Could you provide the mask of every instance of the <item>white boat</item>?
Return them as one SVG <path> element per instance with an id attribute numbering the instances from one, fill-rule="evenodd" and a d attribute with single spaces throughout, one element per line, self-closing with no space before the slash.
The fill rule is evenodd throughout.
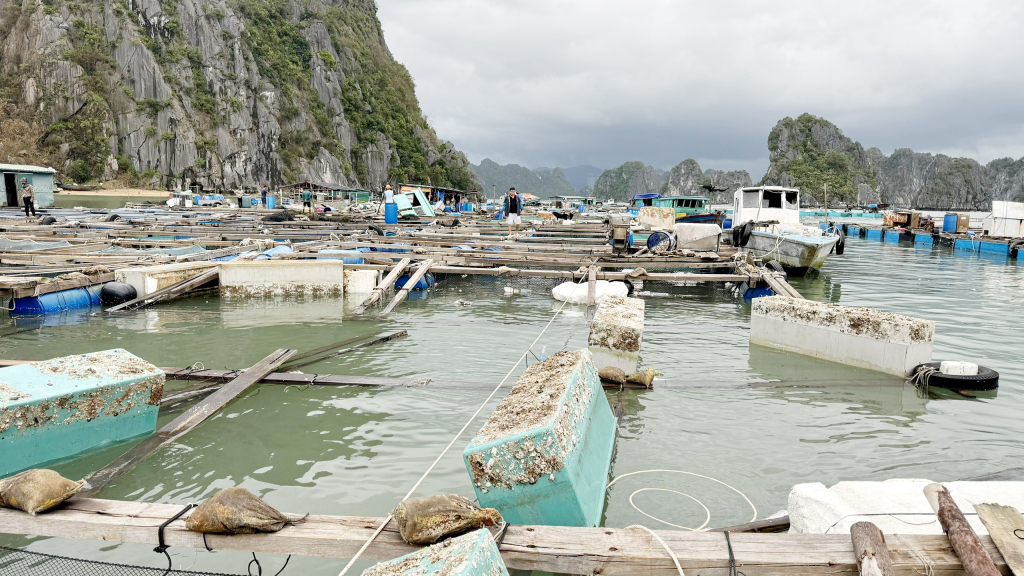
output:
<path id="1" fill-rule="evenodd" d="M 842 232 L 835 228 L 824 231 L 817 227 L 804 226 L 800 221 L 800 190 L 773 186 L 761 186 L 740 189 L 735 192 L 733 212 L 734 245 L 765 261 L 777 261 L 791 276 L 803 276 L 808 270 L 820 268 L 834 248 L 841 255 L 844 241 Z"/>

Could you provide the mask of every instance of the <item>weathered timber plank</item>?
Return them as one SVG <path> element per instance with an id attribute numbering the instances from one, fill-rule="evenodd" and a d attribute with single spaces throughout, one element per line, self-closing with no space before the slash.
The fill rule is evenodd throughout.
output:
<path id="1" fill-rule="evenodd" d="M 398 292 L 393 299 L 381 313 L 381 316 L 385 316 L 395 309 L 406 298 L 413 287 L 419 282 L 435 263 L 431 258 L 422 263 Z"/>
<path id="2" fill-rule="evenodd" d="M 862 521 L 851 525 L 851 539 L 854 547 L 854 551 L 860 576 L 894 576 L 894 569 L 888 551 L 884 537 L 878 527 L 870 522 Z"/>
<path id="3" fill-rule="evenodd" d="M 1024 518 L 1018 510 L 1011 506 L 995 504 L 976 504 L 975 509 L 992 539 L 1015 576 L 1024 576 L 1024 541 L 1017 534 L 1024 535 Z"/>
<path id="4" fill-rule="evenodd" d="M 363 314 L 365 310 L 377 302 L 383 295 L 394 283 L 405 269 L 409 266 L 412 260 L 409 258 L 403 258 L 379 284 L 375 287 L 370 295 L 358 306 L 354 312 L 357 316 Z"/>
<path id="5" fill-rule="evenodd" d="M 230 382 L 181 415 L 116 459 L 111 464 L 87 477 L 88 483 L 81 493 L 84 496 L 94 495 L 108 483 L 131 470 L 140 462 L 187 433 L 207 419 L 233 399 L 251 386 L 257 383 L 288 359 L 296 351 L 292 349 L 279 349 L 239 375 Z"/>
<path id="6" fill-rule="evenodd" d="M 603 575 L 674 576 L 678 574 L 670 558 L 657 542 L 641 530 L 613 528 L 583 528 L 511 525 L 500 549 L 508 568 L 562 573 Z M 85 499 L 77 499 L 36 517 L 14 509 L 0 509 L 0 532 L 44 536 L 156 544 L 158 526 L 182 509 L 179 505 Z M 852 541 L 847 535 L 770 534 L 730 534 L 738 569 L 748 576 L 809 575 L 858 575 Z M 305 555 L 317 557 L 350 558 L 384 519 L 376 518 L 311 515 L 305 523 L 291 526 L 273 534 L 206 536 L 211 548 L 216 549 Z M 893 539 L 889 547 L 896 576 L 919 576 L 925 569 L 915 552 L 930 561 L 934 576 L 959 576 L 965 572 L 944 536 L 908 535 Z M 679 559 L 687 574 L 725 574 L 729 561 L 728 551 L 723 534 L 674 531 L 657 531 Z M 403 542 L 392 522 L 367 549 L 363 557 L 374 560 L 389 560 L 417 549 Z M 168 545 L 203 549 L 203 535 L 184 530 L 184 518 L 169 524 L 164 536 Z M 984 544 L 1007 574 L 1006 565 L 987 536 Z"/>
<path id="7" fill-rule="evenodd" d="M 950 544 L 959 558 L 966 572 L 971 576 L 999 576 L 999 572 L 988 552 L 982 544 L 980 539 L 969 524 L 945 487 L 940 484 L 934 483 L 925 487 L 924 492 L 930 504 L 936 512 L 943 530 L 948 537 Z"/>

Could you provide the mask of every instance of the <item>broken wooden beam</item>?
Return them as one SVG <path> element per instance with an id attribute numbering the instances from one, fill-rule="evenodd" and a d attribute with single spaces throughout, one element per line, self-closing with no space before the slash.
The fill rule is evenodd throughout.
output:
<path id="1" fill-rule="evenodd" d="M 84 496 L 94 495 L 108 483 L 131 470 L 140 462 L 187 433 L 207 419 L 240 394 L 272 372 L 297 351 L 290 349 L 279 349 L 249 369 L 245 370 L 230 382 L 178 417 L 119 457 L 106 467 L 86 477 L 88 483 L 81 493 Z"/>
<path id="2" fill-rule="evenodd" d="M 289 363 L 289 368 L 295 370 L 310 365 L 318 363 L 329 358 L 343 355 L 353 351 L 362 349 L 403 337 L 407 335 L 407 331 L 403 330 L 374 340 L 366 343 L 353 346 L 349 348 L 340 350 L 327 356 L 320 357 L 294 364 Z"/>
<path id="3" fill-rule="evenodd" d="M 386 291 L 391 287 L 401 274 L 410 264 L 412 260 L 409 258 L 403 258 L 378 285 L 364 301 L 354 312 L 357 315 L 361 315 L 370 307 L 380 300 Z"/>
<path id="4" fill-rule="evenodd" d="M 215 267 L 201 274 L 141 297 L 106 309 L 105 312 L 109 313 L 137 309 L 165 300 L 173 299 L 216 279 L 219 277 L 219 268 Z"/>
<path id="5" fill-rule="evenodd" d="M 861 576 L 896 576 L 884 537 L 879 528 L 871 522 L 862 521 L 852 525 L 850 530 L 857 567 Z"/>
<path id="6" fill-rule="evenodd" d="M 416 271 L 405 283 L 385 309 L 381 312 L 381 316 L 385 316 L 395 309 L 407 297 L 409 293 L 425 275 L 434 264 L 434 260 L 428 259 L 418 267 Z"/>
<path id="7" fill-rule="evenodd" d="M 1024 576 L 1024 518 L 1016 508 L 1004 505 L 983 503 L 975 505 L 975 509 L 1005 561 L 1015 576 Z"/>
<path id="8" fill-rule="evenodd" d="M 942 528 L 948 537 L 949 542 L 959 558 L 965 570 L 969 576 L 1001 576 L 991 557 L 945 487 L 937 483 L 933 483 L 924 488 L 925 495 L 933 509 L 936 513 Z"/>
<path id="9" fill-rule="evenodd" d="M 575 574 L 655 576 L 679 576 L 670 556 L 649 534 L 640 530 L 605 527 L 590 528 L 510 525 L 499 550 L 509 569 Z M 104 541 L 156 544 L 159 526 L 181 511 L 182 505 L 77 498 L 36 517 L 15 509 L 0 509 L 0 532 Z M 847 535 L 730 533 L 733 552 L 739 569 L 747 576 L 858 576 L 852 539 Z M 378 518 L 313 515 L 300 525 L 288 526 L 276 533 L 245 535 L 206 535 L 210 549 L 305 555 L 315 557 L 350 558 L 369 538 L 384 519 Z M 896 574 L 903 576 L 915 576 L 929 568 L 937 576 L 953 576 L 963 573 L 963 566 L 950 548 L 946 537 L 933 535 L 903 535 L 888 546 Z M 721 533 L 658 530 L 658 534 L 677 557 L 686 574 L 724 574 L 730 565 L 730 549 Z M 363 557 L 369 560 L 389 560 L 419 549 L 403 542 L 394 521 L 364 550 Z M 163 533 L 167 545 L 205 549 L 203 535 L 184 529 L 185 518 L 170 523 Z M 988 537 L 982 541 L 1004 571 L 1007 567 Z"/>

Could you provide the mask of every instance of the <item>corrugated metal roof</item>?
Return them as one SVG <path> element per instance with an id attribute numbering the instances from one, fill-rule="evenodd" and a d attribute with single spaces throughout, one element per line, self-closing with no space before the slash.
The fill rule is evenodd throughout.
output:
<path id="1" fill-rule="evenodd" d="M 38 166 L 9 164 L 0 164 L 0 172 L 36 173 L 47 173 L 51 174 L 56 173 L 56 170 L 48 167 L 46 168 Z"/>

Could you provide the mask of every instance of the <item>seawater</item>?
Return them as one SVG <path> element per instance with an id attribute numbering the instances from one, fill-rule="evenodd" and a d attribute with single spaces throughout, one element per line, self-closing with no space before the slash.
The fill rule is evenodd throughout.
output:
<path id="1" fill-rule="evenodd" d="M 1019 418 L 1024 372 L 1020 362 L 1024 269 L 1013 260 L 850 238 L 844 256 L 832 256 L 820 272 L 791 282 L 807 298 L 901 313 L 936 320 L 935 359 L 969 359 L 1001 372 L 999 392 L 967 396 L 935 389 L 925 398 L 889 376 L 748 345 L 750 305 L 722 286 L 647 286 L 670 297 L 648 299 L 641 364 L 660 370 L 670 384 L 647 391 L 609 392 L 609 401 L 623 410 L 612 468 L 613 476 L 649 469 L 683 470 L 722 480 L 750 497 L 761 519 L 786 508 L 788 491 L 796 483 L 912 477 L 941 481 L 967 478 L 1019 466 L 1024 449 L 1024 419 Z M 531 296 L 504 297 L 505 279 L 456 277 L 444 280 L 424 298 L 410 300 L 385 319 L 351 316 L 361 298 L 238 300 L 207 295 L 171 302 L 121 316 L 68 315 L 41 320 L 0 317 L 0 358 L 36 359 L 122 347 L 160 366 L 248 367 L 280 346 L 306 350 L 355 336 L 409 331 L 409 337 L 304 368 L 304 372 L 433 378 L 423 386 L 382 389 L 264 386 L 250 390 L 214 417 L 104 490 L 99 497 L 180 504 L 199 501 L 228 486 L 244 486 L 284 512 L 386 516 L 498 382 L 511 370 L 506 389 L 525 366 L 512 367 L 558 308 L 544 285 L 534 284 Z M 712 480 L 661 473 L 625 477 L 608 494 L 605 525 L 619 527 L 639 522 L 653 528 L 698 527 L 706 518 L 700 506 L 681 495 L 637 489 L 667 488 L 695 496 L 711 510 L 710 527 L 746 522 L 754 514 L 740 496 Z M 3 536 L 0 544 L 103 561 L 165 567 L 167 562 L 148 545 Z M 567 306 L 532 350 L 538 354 L 585 347 L 588 332 L 584 307 Z M 427 479 L 418 493 L 474 493 L 460 456 L 467 434 Z M 244 573 L 248 554 L 170 548 L 175 568 Z M 69 477 L 79 477 L 108 463 L 131 444 L 122 444 L 53 466 Z M 344 563 L 340 560 L 294 557 L 285 573 L 336 574 Z M 260 553 L 265 572 L 277 571 L 285 557 Z M 635 504 L 661 521 L 643 515 L 628 503 L 633 493 Z M 176 414 L 163 414 L 161 426 Z"/>

